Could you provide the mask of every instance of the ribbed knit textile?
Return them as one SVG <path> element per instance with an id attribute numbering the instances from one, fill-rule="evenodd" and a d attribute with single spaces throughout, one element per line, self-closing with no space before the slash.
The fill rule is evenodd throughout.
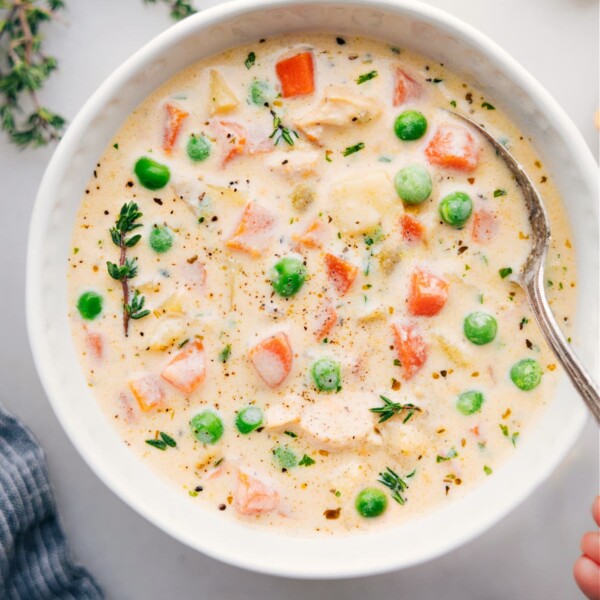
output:
<path id="1" fill-rule="evenodd" d="M 13 417 L 6 413 L 0 405 L 0 599 L 5 600 L 97 600 L 103 597 L 100 589 L 86 570 L 73 562 L 68 550 L 65 538 L 58 519 L 43 452 L 29 431 Z"/>

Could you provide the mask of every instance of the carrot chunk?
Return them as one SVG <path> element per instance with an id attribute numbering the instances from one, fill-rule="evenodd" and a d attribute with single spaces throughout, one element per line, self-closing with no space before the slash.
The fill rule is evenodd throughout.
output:
<path id="1" fill-rule="evenodd" d="M 293 236 L 294 240 L 299 244 L 309 248 L 322 248 L 324 239 L 327 229 L 325 225 L 321 220 L 317 219 L 310 224 L 302 234 Z"/>
<path id="2" fill-rule="evenodd" d="M 329 302 L 328 302 L 319 308 L 315 322 L 316 320 L 315 335 L 316 339 L 320 341 L 328 335 L 337 322 L 337 313 L 334 306 Z"/>
<path id="3" fill-rule="evenodd" d="M 458 126 L 446 124 L 441 126 L 437 131 L 425 149 L 425 153 L 428 158 L 430 163 L 446 168 L 450 168 L 462 171 L 469 172 L 473 171 L 477 166 L 479 161 L 480 149 L 474 137 L 466 128 Z"/>
<path id="4" fill-rule="evenodd" d="M 189 115 L 189 113 L 172 104 L 166 104 L 166 119 L 163 140 L 163 148 L 167 153 L 171 152 L 176 142 L 182 127 L 184 121 Z"/>
<path id="5" fill-rule="evenodd" d="M 93 332 L 88 332 L 85 339 L 85 343 L 90 352 L 95 359 L 99 360 L 103 357 L 104 351 L 103 335 Z"/>
<path id="6" fill-rule="evenodd" d="M 206 372 L 205 358 L 203 345 L 200 340 L 195 340 L 173 357 L 173 358 L 162 371 L 161 376 L 172 385 L 183 393 L 190 394 L 205 380 Z"/>
<path id="7" fill-rule="evenodd" d="M 425 228 L 421 222 L 407 214 L 403 214 L 400 221 L 402 236 L 404 240 L 410 243 L 414 243 L 423 239 L 425 231 Z"/>
<path id="8" fill-rule="evenodd" d="M 393 106 L 398 106 L 411 100 L 419 98 L 421 94 L 421 86 L 415 80 L 399 67 L 396 67 L 394 75 Z"/>
<path id="9" fill-rule="evenodd" d="M 242 515 L 255 515 L 270 512 L 278 506 L 279 502 L 279 496 L 278 492 L 257 478 L 249 475 L 240 470 L 237 479 L 237 489 L 235 495 L 235 508 L 238 513 Z"/>
<path id="10" fill-rule="evenodd" d="M 411 276 L 410 288 L 408 300 L 408 308 L 410 313 L 416 316 L 433 316 L 440 312 L 447 300 L 448 296 L 448 284 L 444 280 L 429 272 L 421 269 L 416 269 Z"/>
<path id="11" fill-rule="evenodd" d="M 397 354 L 399 360 L 403 369 L 403 378 L 408 381 L 418 372 L 427 360 L 427 345 L 415 326 L 411 324 L 392 324 L 392 331 L 394 339 L 394 344 Z"/>
<path id="12" fill-rule="evenodd" d="M 246 131 L 245 127 L 238 123 L 232 121 L 218 120 L 212 120 L 210 123 L 211 127 L 214 132 L 217 139 L 217 143 L 222 152 L 221 161 L 223 167 L 234 158 L 245 153 L 246 145 Z"/>
<path id="13" fill-rule="evenodd" d="M 157 379 L 153 376 L 149 374 L 143 374 L 133 379 L 128 382 L 129 387 L 139 406 L 142 411 L 146 412 L 158 407 L 161 405 L 164 397 L 163 391 Z"/>
<path id="14" fill-rule="evenodd" d="M 286 333 L 278 333 L 263 340 L 255 346 L 249 352 L 249 357 L 259 376 L 269 387 L 274 388 L 281 384 L 289 374 L 291 370 L 293 355 Z"/>
<path id="15" fill-rule="evenodd" d="M 344 296 L 348 291 L 352 285 L 358 273 L 358 268 L 354 265 L 342 259 L 330 254 L 325 254 L 325 262 L 328 276 L 339 295 Z"/>
<path id="16" fill-rule="evenodd" d="M 497 230 L 498 225 L 497 223 L 496 216 L 491 212 L 485 209 L 480 209 L 474 213 L 473 217 L 472 232 L 472 239 L 477 242 L 482 243 L 489 242 L 494 236 Z"/>
<path id="17" fill-rule="evenodd" d="M 314 81 L 314 64 L 312 52 L 304 52 L 280 61 L 276 65 L 276 72 L 281 84 L 282 94 L 284 98 L 313 93 L 315 88 Z"/>
<path id="18" fill-rule="evenodd" d="M 230 248 L 241 250 L 246 252 L 254 256 L 259 256 L 267 247 L 270 241 L 273 227 L 275 223 L 275 218 L 271 212 L 256 203 L 252 202 L 246 205 L 236 229 L 231 237 L 227 240 L 226 245 Z"/>

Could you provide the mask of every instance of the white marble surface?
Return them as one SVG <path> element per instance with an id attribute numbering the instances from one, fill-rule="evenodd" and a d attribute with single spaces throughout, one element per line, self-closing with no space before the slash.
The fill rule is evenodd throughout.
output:
<path id="1" fill-rule="evenodd" d="M 598 430 L 590 423 L 570 456 L 546 483 L 519 508 L 483 536 L 448 556 L 406 571 L 352 581 L 314 582 L 287 580 L 248 573 L 213 561 L 169 538 L 122 503 L 92 474 L 64 435 L 47 402 L 34 369 L 25 332 L 24 301 L 24 272 L 27 229 L 35 192 L 52 150 L 18 153 L 0 139 L 0 198 L 3 219 L 0 270 L 2 275 L 0 349 L 0 402 L 19 415 L 33 430 L 46 450 L 60 510 L 75 556 L 93 572 L 110 599 L 188 598 L 286 600 L 390 598 L 410 599 L 479 600 L 560 600 L 581 598 L 571 578 L 571 566 L 578 553 L 579 535 L 592 524 L 588 508 L 599 487 Z M 598 5 L 597 0 L 429 0 L 474 25 L 501 44 L 547 87 L 571 116 L 598 157 L 597 134 L 593 127 L 593 115 L 598 103 Z M 144 6 L 140 0 L 69 0 L 64 26 L 55 26 L 48 33 L 48 46 L 60 59 L 60 71 L 53 76 L 44 94 L 44 102 L 70 118 L 116 65 L 170 24 L 164 8 Z M 204 0 L 204 7 L 215 1 Z"/>

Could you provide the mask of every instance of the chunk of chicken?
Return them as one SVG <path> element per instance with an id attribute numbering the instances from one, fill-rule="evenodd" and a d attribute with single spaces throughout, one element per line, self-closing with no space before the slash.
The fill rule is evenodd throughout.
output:
<path id="1" fill-rule="evenodd" d="M 318 105 L 296 121 L 296 127 L 306 135 L 312 141 L 320 142 L 326 128 L 331 127 L 343 127 L 354 124 L 364 124 L 374 120 L 379 117 L 382 111 L 381 103 L 375 98 L 364 96 L 344 86 L 338 85 L 332 85 L 325 88 L 322 100 Z"/>
<path id="2" fill-rule="evenodd" d="M 373 416 L 365 402 L 364 397 L 358 394 L 344 394 L 316 402 L 305 407 L 302 413 L 299 425 L 300 429 L 313 438 L 317 444 L 335 450 L 361 445 L 367 443 L 377 444 L 379 440 L 374 431 L 374 423 Z"/>
<path id="3" fill-rule="evenodd" d="M 287 398 L 279 404 L 273 405 L 268 407 L 265 412 L 265 428 L 272 430 L 279 430 L 296 424 L 300 421 L 303 405 L 301 399 L 294 396 Z"/>
<path id="4" fill-rule="evenodd" d="M 274 151 L 268 157 L 264 159 L 264 164 L 273 172 L 278 173 L 290 179 L 299 178 L 305 178 L 315 173 L 317 163 L 321 157 L 320 153 L 315 150 L 298 150 L 300 149 L 289 152 L 281 151 Z"/>

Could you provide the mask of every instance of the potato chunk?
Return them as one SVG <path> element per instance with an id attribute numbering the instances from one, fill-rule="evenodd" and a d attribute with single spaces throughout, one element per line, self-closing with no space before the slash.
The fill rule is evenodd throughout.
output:
<path id="1" fill-rule="evenodd" d="M 211 116 L 227 113 L 235 109 L 239 103 L 237 98 L 226 82 L 224 78 L 218 70 L 211 69 L 209 73 L 209 108 Z"/>
<path id="2" fill-rule="evenodd" d="M 383 223 L 396 223 L 403 211 L 402 203 L 398 200 L 392 183 L 385 172 L 380 171 L 364 172 L 333 184 L 329 191 L 334 213 L 332 217 L 341 232 L 351 234 L 365 233 L 374 230 Z"/>

